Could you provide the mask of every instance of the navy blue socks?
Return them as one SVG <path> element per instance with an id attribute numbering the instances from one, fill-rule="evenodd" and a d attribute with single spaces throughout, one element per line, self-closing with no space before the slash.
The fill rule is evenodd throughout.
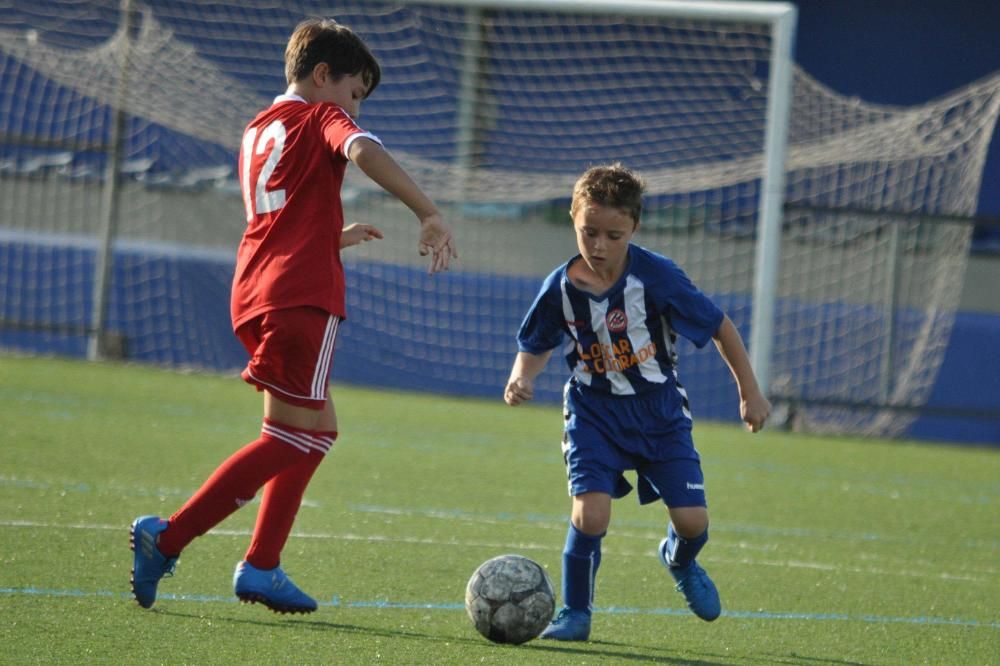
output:
<path id="1" fill-rule="evenodd" d="M 563 554 L 562 591 L 564 605 L 575 610 L 583 610 L 589 613 L 591 609 L 596 575 L 601 559 L 600 543 L 604 535 L 591 536 L 580 531 L 570 523 Z"/>
<path id="2" fill-rule="evenodd" d="M 687 539 L 677 534 L 671 522 L 668 527 L 668 537 L 665 555 L 667 560 L 672 568 L 683 568 L 692 562 L 708 540 L 708 533 L 707 529 L 698 537 Z"/>

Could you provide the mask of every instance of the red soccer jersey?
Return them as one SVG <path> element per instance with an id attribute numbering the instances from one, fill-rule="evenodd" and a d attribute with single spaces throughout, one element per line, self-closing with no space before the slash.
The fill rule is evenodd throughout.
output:
<path id="1" fill-rule="evenodd" d="M 239 169 L 248 225 L 239 247 L 231 298 L 231 313 L 234 330 L 247 321 L 268 311 L 299 306 L 316 306 L 336 316 L 345 317 L 345 280 L 340 255 L 340 238 L 344 223 L 340 191 L 348 162 L 347 151 L 351 141 L 363 135 L 378 142 L 377 138 L 361 129 L 338 105 L 328 103 L 310 104 L 296 96 L 281 95 L 270 108 L 263 111 L 246 127 L 239 158 Z"/>

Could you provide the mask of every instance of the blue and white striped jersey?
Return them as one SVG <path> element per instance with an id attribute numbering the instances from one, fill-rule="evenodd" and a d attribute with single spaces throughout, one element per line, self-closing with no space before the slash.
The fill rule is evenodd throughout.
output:
<path id="1" fill-rule="evenodd" d="M 701 292 L 672 260 L 632 243 L 629 247 L 628 266 L 619 281 L 604 294 L 597 296 L 574 287 L 566 275 L 570 264 L 580 259 L 578 255 L 555 270 L 546 278 L 518 333 L 517 340 L 520 351 L 538 354 L 564 346 L 565 359 L 577 382 L 593 389 L 614 395 L 637 395 L 677 382 L 675 341 L 680 334 L 700 348 L 713 338 L 724 318 L 723 312 Z"/>

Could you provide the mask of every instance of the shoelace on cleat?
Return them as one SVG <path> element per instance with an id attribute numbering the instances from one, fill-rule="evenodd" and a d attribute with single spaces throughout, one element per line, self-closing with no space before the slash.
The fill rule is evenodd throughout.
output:
<path id="1" fill-rule="evenodd" d="M 709 588 L 704 579 L 704 575 L 699 573 L 697 570 L 692 569 L 688 576 L 687 576 L 676 584 L 675 589 L 683 593 L 687 596 L 687 592 L 691 592 L 696 597 L 704 596 Z"/>

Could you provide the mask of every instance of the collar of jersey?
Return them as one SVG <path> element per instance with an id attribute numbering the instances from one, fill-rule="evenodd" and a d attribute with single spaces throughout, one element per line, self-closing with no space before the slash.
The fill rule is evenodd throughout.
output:
<path id="1" fill-rule="evenodd" d="M 577 254 L 563 265 L 563 278 L 568 286 L 577 292 L 596 302 L 601 302 L 607 300 L 611 294 L 615 292 L 620 286 L 624 284 L 628 277 L 634 260 L 633 249 L 633 244 L 630 242 L 628 250 L 627 261 L 625 269 L 617 281 L 600 295 L 596 295 L 591 292 L 575 286 L 569 278 L 568 272 L 570 264 L 577 260 L 582 260 L 582 254 Z"/>
<path id="2" fill-rule="evenodd" d="M 299 102 L 306 103 L 306 100 L 300 96 L 293 94 L 289 94 L 285 93 L 279 95 L 274 98 L 273 104 L 290 101 L 295 101 Z"/>

